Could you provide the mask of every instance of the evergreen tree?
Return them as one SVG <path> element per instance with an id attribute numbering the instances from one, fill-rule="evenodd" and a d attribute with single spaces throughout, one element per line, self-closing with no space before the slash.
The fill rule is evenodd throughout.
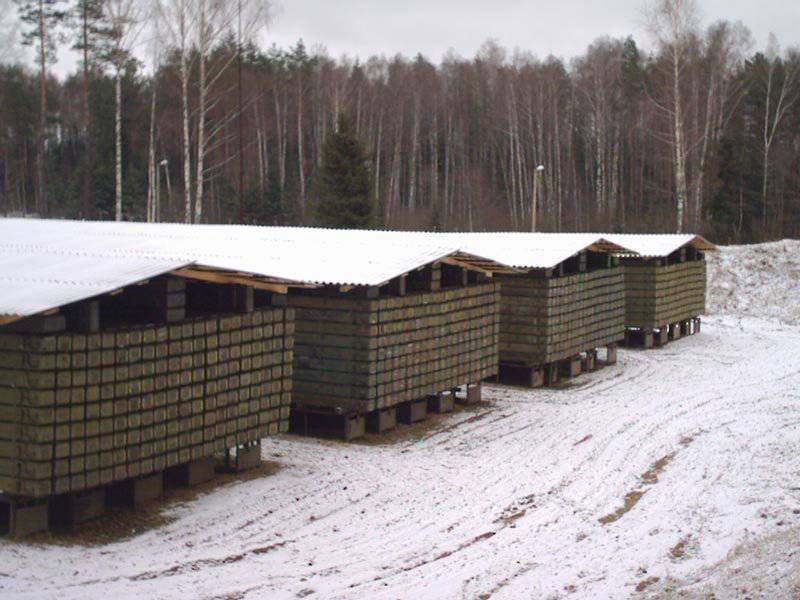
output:
<path id="1" fill-rule="evenodd" d="M 344 115 L 340 115 L 337 130 L 329 134 L 324 143 L 321 168 L 318 180 L 318 195 L 317 222 L 321 226 L 364 229 L 373 226 L 373 208 L 370 193 L 371 188 L 370 175 L 367 158 L 361 144 L 357 138 L 352 122 Z"/>

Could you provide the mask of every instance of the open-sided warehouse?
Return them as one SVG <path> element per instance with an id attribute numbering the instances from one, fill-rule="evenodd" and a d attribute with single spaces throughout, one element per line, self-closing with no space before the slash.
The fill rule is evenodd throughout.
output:
<path id="1" fill-rule="evenodd" d="M 625 277 L 625 289 L 626 311 L 625 316 L 626 342 L 647 347 L 664 344 L 669 340 L 698 332 L 700 327 L 699 316 L 705 313 L 706 291 L 706 273 L 705 252 L 714 250 L 715 246 L 700 236 L 679 234 L 675 235 L 608 235 L 609 239 L 635 253 L 621 256 Z"/>
<path id="2" fill-rule="evenodd" d="M 597 365 L 597 348 L 607 347 L 607 362 L 615 362 L 617 344 L 624 335 L 624 290 L 623 273 L 612 253 L 620 247 L 591 234 L 483 233 L 457 235 L 464 250 L 519 268 L 524 272 L 499 275 L 496 279 L 501 285 L 500 349 L 499 355 L 501 380 L 535 386 L 557 381 L 559 377 L 576 375 L 584 368 L 592 371 Z"/>
<path id="3" fill-rule="evenodd" d="M 109 224 L 103 236 L 94 236 L 77 223 L 0 220 L 0 526 L 0 530 L 20 535 L 48 527 L 48 522 L 77 523 L 102 513 L 106 499 L 137 503 L 161 493 L 164 475 L 189 484 L 213 475 L 213 455 L 227 452 L 234 457 L 232 467 L 246 467 L 260 459 L 259 439 L 288 429 L 294 327 L 293 310 L 285 306 L 287 281 L 200 265 L 184 258 L 144 252 L 115 234 L 120 228 Z"/>

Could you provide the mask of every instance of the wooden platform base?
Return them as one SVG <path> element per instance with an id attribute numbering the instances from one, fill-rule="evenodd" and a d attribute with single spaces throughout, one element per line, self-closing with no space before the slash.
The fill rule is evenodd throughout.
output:
<path id="1" fill-rule="evenodd" d="M 678 340 L 683 337 L 700 333 L 701 321 L 699 317 L 695 317 L 674 323 L 669 323 L 657 328 L 650 330 L 635 328 L 628 328 L 625 332 L 625 346 L 633 348 L 651 349 L 657 347 L 663 347 L 669 342 Z"/>

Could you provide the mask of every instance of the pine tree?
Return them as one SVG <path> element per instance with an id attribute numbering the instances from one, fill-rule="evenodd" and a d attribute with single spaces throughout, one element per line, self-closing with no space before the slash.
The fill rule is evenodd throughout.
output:
<path id="1" fill-rule="evenodd" d="M 37 46 L 37 61 L 39 65 L 39 125 L 36 158 L 36 209 L 40 212 L 47 209 L 44 164 L 45 141 L 47 114 L 47 96 L 46 85 L 48 64 L 54 62 L 58 38 L 57 26 L 64 20 L 66 13 L 63 6 L 63 0 L 17 0 L 19 17 L 25 27 L 22 38 L 24 45 Z"/>
<path id="2" fill-rule="evenodd" d="M 322 163 L 318 181 L 318 196 L 317 221 L 320 226 L 365 229 L 373 226 L 373 208 L 370 193 L 371 188 L 370 175 L 367 158 L 360 142 L 356 136 L 353 124 L 347 116 L 341 114 L 336 131 L 329 133 L 323 147 Z"/>

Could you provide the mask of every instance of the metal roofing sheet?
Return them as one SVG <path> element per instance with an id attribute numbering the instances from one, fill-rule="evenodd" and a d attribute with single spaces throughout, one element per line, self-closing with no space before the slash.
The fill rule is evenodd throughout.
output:
<path id="1" fill-rule="evenodd" d="M 417 240 L 411 245 L 405 238 L 366 236 L 361 232 L 325 230 L 215 225 L 196 225 L 65 221 L 29 219 L 0 219 L 0 254 L 48 254 L 62 262 L 75 255 L 93 255 L 110 259 L 154 260 L 197 265 L 255 275 L 278 281 L 322 284 L 374 286 L 437 260 L 450 256 L 469 262 L 469 256 L 465 256 L 454 243 L 441 239 Z M 6 275 L 15 276 L 26 267 L 19 262 Z M 93 275 L 88 269 L 85 276 L 89 281 Z"/>
<path id="2" fill-rule="evenodd" d="M 131 258 L 118 258 L 110 259 L 96 255 L 61 253 L 55 261 L 52 253 L 40 251 L 16 251 L 0 246 L 0 322 L 33 315 L 74 302 L 110 292 L 125 286 L 178 269 L 187 265 L 186 261 Z"/>
<path id="3" fill-rule="evenodd" d="M 352 239 L 383 241 L 392 240 L 407 244 L 445 244 L 459 248 L 464 252 L 512 267 L 524 269 L 551 268 L 585 250 L 604 250 L 625 251 L 629 250 L 610 242 L 600 234 L 586 233 L 559 234 L 555 233 L 505 232 L 446 233 L 426 232 L 409 232 L 378 230 L 349 230 L 279 227 L 264 228 L 273 239 L 287 239 L 313 241 L 332 241 L 346 236 Z"/>
<path id="4" fill-rule="evenodd" d="M 716 250 L 716 246 L 701 236 L 693 234 L 606 234 L 606 239 L 626 248 L 637 254 L 647 257 L 663 257 L 671 254 L 682 247 L 691 245 L 701 251 L 711 251 Z"/>

